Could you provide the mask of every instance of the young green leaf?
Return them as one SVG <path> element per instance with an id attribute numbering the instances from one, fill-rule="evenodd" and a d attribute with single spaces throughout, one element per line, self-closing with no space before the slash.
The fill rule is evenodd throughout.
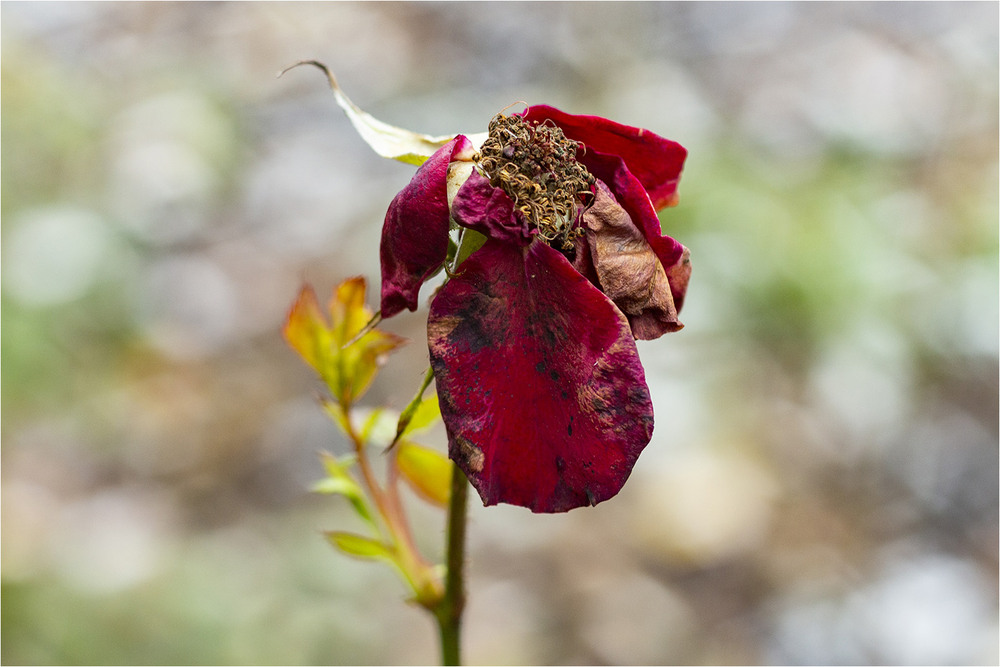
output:
<path id="1" fill-rule="evenodd" d="M 400 434 L 400 437 L 405 437 L 420 432 L 429 428 L 437 421 L 441 418 L 440 406 L 438 400 L 438 396 L 435 394 L 421 400 L 414 410 L 409 420 L 405 425 Z"/>
<path id="2" fill-rule="evenodd" d="M 331 362 L 333 352 L 333 338 L 319 305 L 315 292 L 311 286 L 304 284 L 288 315 L 282 333 L 287 342 L 302 358 L 310 366 L 318 373 L 323 380 L 329 383 L 335 370 Z"/>
<path id="3" fill-rule="evenodd" d="M 316 482 L 309 488 L 312 492 L 329 495 L 337 494 L 352 498 L 360 495 L 360 489 L 354 481 L 343 478 L 327 477 Z"/>
<path id="4" fill-rule="evenodd" d="M 398 444 L 397 464 L 403 476 L 417 493 L 432 503 L 446 507 L 449 499 L 453 465 L 445 456 L 434 450 L 402 439 Z"/>
<path id="5" fill-rule="evenodd" d="M 403 338 L 366 326 L 373 321 L 371 312 L 365 305 L 366 282 L 361 276 L 345 280 L 336 288 L 329 304 L 329 323 L 320 309 L 315 293 L 310 286 L 304 286 L 289 313 L 283 332 L 285 339 L 318 374 L 327 385 L 335 400 L 343 407 L 348 407 L 367 390 L 386 354 L 405 343 Z M 343 427 L 342 419 L 334 414 L 335 421 Z"/>
<path id="6" fill-rule="evenodd" d="M 324 534 L 332 544 L 345 553 L 359 558 L 387 560 L 395 563 L 395 555 L 391 547 L 379 541 L 351 533 L 336 531 L 331 531 Z"/>
<path id="7" fill-rule="evenodd" d="M 373 526 L 376 526 L 375 520 L 366 498 L 360 486 L 349 473 L 349 468 L 356 458 L 352 455 L 340 460 L 325 452 L 320 455 L 328 476 L 313 485 L 312 490 L 319 493 L 343 495 L 347 498 L 359 516 Z"/>
<path id="8" fill-rule="evenodd" d="M 364 278 L 356 277 L 346 280 L 337 287 L 329 306 L 332 323 L 331 334 L 336 351 L 338 373 L 336 386 L 330 387 L 336 397 L 344 404 L 351 404 L 367 390 L 386 354 L 405 343 L 405 339 L 373 328 L 358 337 L 372 319 L 372 313 L 365 305 L 366 284 Z"/>
<path id="9" fill-rule="evenodd" d="M 350 478 L 349 469 L 357 460 L 357 456 L 353 454 L 344 455 L 338 458 L 326 452 L 321 452 L 320 456 L 325 470 L 330 477 L 346 477 Z"/>

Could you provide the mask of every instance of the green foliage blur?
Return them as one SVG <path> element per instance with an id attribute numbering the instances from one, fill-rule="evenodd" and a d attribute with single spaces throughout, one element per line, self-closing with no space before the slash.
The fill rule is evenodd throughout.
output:
<path id="1" fill-rule="evenodd" d="M 318 407 L 318 383 L 281 340 L 280 327 L 303 279 L 325 290 L 356 274 L 377 285 L 379 231 L 386 207 L 413 169 L 373 156 L 343 117 L 320 74 L 281 68 L 307 57 L 327 62 L 350 97 L 381 120 L 431 134 L 481 132 L 492 115 L 516 99 L 605 116 L 679 140 L 690 152 L 677 207 L 661 214 L 664 229 L 692 250 L 693 273 L 680 332 L 640 346 L 657 417 L 655 435 L 620 496 L 593 509 L 541 517 L 511 507 L 472 508 L 466 654 L 472 664 L 997 663 L 998 581 L 998 7 L 995 3 L 2 3 L 2 199 L 2 451 L 2 661 L 6 664 L 420 664 L 436 661 L 435 630 L 391 574 L 335 553 L 321 531 L 359 526 L 346 502 L 307 491 L 324 474 L 317 452 L 346 453 L 348 445 Z M 423 310 L 382 325 L 413 342 L 393 357 L 364 399 L 400 410 L 411 399 L 426 366 Z M 442 512 L 413 502 L 414 522 L 425 554 L 440 555 Z M 420 440 L 445 448 L 442 429 Z"/>

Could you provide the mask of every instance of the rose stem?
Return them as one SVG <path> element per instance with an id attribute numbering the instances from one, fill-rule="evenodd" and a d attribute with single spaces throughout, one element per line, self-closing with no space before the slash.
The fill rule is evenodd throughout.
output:
<path id="1" fill-rule="evenodd" d="M 460 665 L 460 642 L 461 620 L 465 601 L 464 586 L 464 560 L 468 486 L 467 478 L 458 466 L 454 466 L 451 487 L 447 531 L 447 569 L 445 586 L 445 595 L 437 609 L 437 617 L 440 631 L 443 665 Z"/>

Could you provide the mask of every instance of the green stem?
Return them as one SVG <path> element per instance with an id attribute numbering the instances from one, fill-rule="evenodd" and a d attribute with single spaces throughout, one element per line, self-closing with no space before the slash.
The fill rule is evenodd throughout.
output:
<path id="1" fill-rule="evenodd" d="M 447 568 L 444 597 L 435 611 L 439 625 L 443 665 L 460 665 L 460 643 L 461 621 L 465 600 L 464 585 L 465 535 L 467 508 L 468 482 L 465 475 L 458 466 L 454 466 L 451 487 L 447 532 Z"/>
<path id="2" fill-rule="evenodd" d="M 413 589 L 419 601 L 424 602 L 429 599 L 435 599 L 441 595 L 440 586 L 435 579 L 428 576 L 430 569 L 417 549 L 401 504 L 396 494 L 397 472 L 394 459 L 390 465 L 388 489 L 383 489 L 378 483 L 367 456 L 365 441 L 354 429 L 350 414 L 350 403 L 342 409 L 344 413 L 345 429 L 354 446 L 363 482 L 379 514 L 398 557 L 396 563 L 405 579 Z"/>

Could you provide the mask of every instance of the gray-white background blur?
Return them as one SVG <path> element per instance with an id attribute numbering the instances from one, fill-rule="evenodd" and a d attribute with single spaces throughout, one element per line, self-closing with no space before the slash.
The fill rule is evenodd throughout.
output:
<path id="1" fill-rule="evenodd" d="M 328 62 L 353 100 L 382 120 L 432 134 L 482 131 L 492 114 L 518 99 L 611 118 L 677 139 L 690 150 L 679 207 L 662 213 L 663 228 L 691 248 L 694 271 L 680 332 L 640 346 L 656 410 L 656 431 L 622 494 L 596 508 L 543 517 L 512 507 L 471 507 L 467 659 L 474 663 L 994 663 L 998 662 L 998 3 L 699 4 L 2 3 L 2 658 L 4 663 L 432 663 L 438 659 L 433 625 L 387 568 L 348 559 L 324 544 L 320 530 L 357 527 L 343 500 L 305 492 L 322 475 L 316 452 L 346 448 L 317 405 L 318 383 L 278 336 L 282 320 L 303 279 L 325 295 L 345 276 L 366 275 L 375 294 L 379 229 L 387 204 L 414 170 L 374 156 L 352 130 L 317 71 L 299 68 L 276 80 L 279 69 L 305 57 Z M 400 408 L 415 390 L 426 362 L 423 309 L 385 325 L 413 342 L 394 356 L 367 399 Z M 425 549 L 439 555 L 444 515 L 410 497 Z M 440 428 L 426 442 L 445 448 Z"/>

